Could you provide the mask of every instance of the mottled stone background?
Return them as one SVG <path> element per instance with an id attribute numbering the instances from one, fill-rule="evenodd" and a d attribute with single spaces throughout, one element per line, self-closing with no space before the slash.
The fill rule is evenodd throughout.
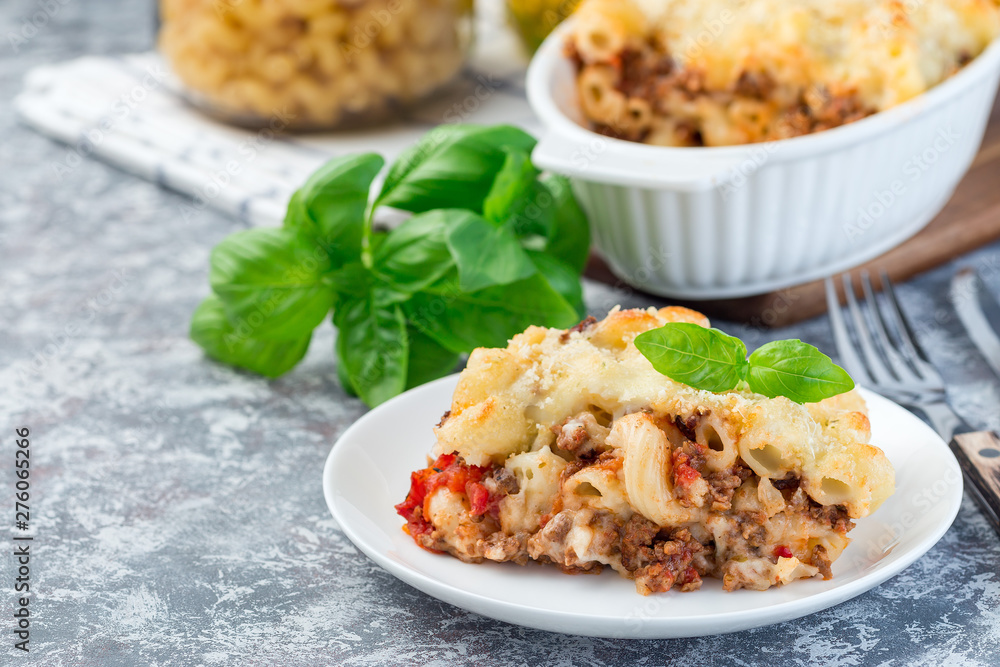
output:
<path id="1" fill-rule="evenodd" d="M 121 53 L 151 48 L 152 4 L 143 0 L 5 0 L 0 7 L 0 425 L 0 502 L 10 507 L 15 426 L 31 428 L 34 544 L 31 654 L 12 650 L 12 559 L 5 545 L 0 576 L 0 663 L 52 665 L 155 665 L 474 664 L 478 665 L 865 664 L 1000 665 L 1000 542 L 968 499 L 953 529 L 927 556 L 888 583 L 854 600 L 795 622 L 738 634 L 676 641 L 614 641 L 548 634 L 492 621 L 427 597 L 383 572 L 353 547 L 330 518 L 321 493 L 321 467 L 333 442 L 366 408 L 342 393 L 335 379 L 329 326 L 318 333 L 307 361 L 282 380 L 270 382 L 208 362 L 186 336 L 189 315 L 207 291 L 208 250 L 242 223 L 206 210 L 184 225 L 179 215 L 183 198 L 89 159 L 62 176 L 55 169 L 68 150 L 18 125 L 10 101 L 30 67 L 87 53 Z M 958 264 L 977 264 L 988 269 L 990 286 L 1000 293 L 1000 244 L 901 286 L 905 306 L 922 316 L 921 336 L 959 390 L 956 396 L 969 420 L 1000 426 L 997 384 L 945 308 L 947 281 Z M 797 336 L 832 349 L 825 318 L 785 331 L 766 333 L 731 327 L 757 345 L 767 337 Z M 16 51 L 9 37 L 46 5 L 52 18 Z M 588 285 L 588 301 L 596 313 L 612 303 L 638 304 L 630 295 Z"/>

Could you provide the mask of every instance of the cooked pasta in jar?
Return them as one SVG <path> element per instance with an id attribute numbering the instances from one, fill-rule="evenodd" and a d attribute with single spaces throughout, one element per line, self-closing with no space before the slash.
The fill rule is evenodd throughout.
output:
<path id="1" fill-rule="evenodd" d="M 381 120 L 406 103 L 418 100 L 451 79 L 461 67 L 470 40 L 471 8 L 470 0 L 161 0 L 160 46 L 193 103 L 232 122 L 244 125 L 275 124 L 298 129 L 316 129 Z"/>

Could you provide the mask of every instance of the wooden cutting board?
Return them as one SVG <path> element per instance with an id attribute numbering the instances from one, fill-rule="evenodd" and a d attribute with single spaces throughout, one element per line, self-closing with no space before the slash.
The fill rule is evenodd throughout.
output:
<path id="1" fill-rule="evenodd" d="M 862 271 L 868 270 L 874 275 L 884 269 L 893 281 L 901 282 L 1000 238 L 1000 101 L 994 106 L 981 148 L 969 171 L 942 212 L 919 233 L 896 248 L 852 270 L 855 277 Z M 824 282 L 818 280 L 766 294 L 743 298 L 690 302 L 671 299 L 671 303 L 690 306 L 712 317 L 770 327 L 782 327 L 826 312 Z M 593 255 L 584 275 L 611 285 L 620 283 L 600 258 Z M 663 301 L 662 297 L 650 296 L 654 300 Z"/>

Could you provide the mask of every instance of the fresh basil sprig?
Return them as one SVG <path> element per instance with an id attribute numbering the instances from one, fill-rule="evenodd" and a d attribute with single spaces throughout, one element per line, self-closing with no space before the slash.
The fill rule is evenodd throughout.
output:
<path id="1" fill-rule="evenodd" d="M 529 161 L 535 139 L 511 126 L 452 125 L 434 129 L 390 166 L 381 189 L 372 197 L 372 184 L 385 162 L 376 153 L 335 158 L 315 172 L 291 198 L 282 229 L 251 229 L 228 236 L 212 252 L 210 278 L 213 294 L 201 304 L 192 318 L 191 337 L 214 359 L 274 378 L 293 368 L 307 351 L 313 329 L 331 312 L 338 334 L 335 346 L 338 376 L 344 388 L 373 407 L 404 390 L 452 372 L 463 354 L 478 346 L 501 346 L 532 323 L 566 328 L 585 315 L 579 278 L 587 258 L 590 238 L 586 219 L 564 178 L 541 174 Z M 414 214 L 390 232 L 372 226 L 376 211 L 383 205 Z"/>
<path id="2" fill-rule="evenodd" d="M 674 380 L 702 390 L 721 392 L 735 389 L 744 381 L 751 391 L 770 397 L 784 396 L 798 403 L 813 403 L 854 389 L 854 382 L 848 373 L 815 347 L 798 340 L 781 340 L 765 344 L 747 358 L 747 350 L 743 342 L 716 329 L 705 328 L 692 323 L 670 323 L 659 328 L 642 333 L 635 338 L 635 345 L 656 370 Z"/>

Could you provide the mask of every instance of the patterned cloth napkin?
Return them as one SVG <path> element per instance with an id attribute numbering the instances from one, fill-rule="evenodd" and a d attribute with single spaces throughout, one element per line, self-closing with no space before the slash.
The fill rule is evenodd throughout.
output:
<path id="1" fill-rule="evenodd" d="M 484 3 L 477 16 L 477 40 L 468 64 L 457 81 L 391 125 L 362 130 L 284 136 L 267 129 L 257 131 L 234 128 L 205 117 L 178 97 L 179 85 L 156 52 L 117 57 L 84 57 L 68 62 L 36 68 L 27 74 L 24 89 L 14 102 L 21 119 L 40 132 L 68 144 L 64 158 L 53 167 L 57 179 L 87 158 L 96 157 L 141 177 L 192 196 L 191 207 L 183 209 L 186 216 L 208 206 L 242 218 L 254 225 L 280 224 L 290 195 L 320 164 L 335 156 L 353 152 L 379 152 L 389 161 L 428 130 L 441 123 L 512 123 L 538 134 L 539 126 L 527 103 L 523 88 L 526 59 L 513 33 L 503 27 L 500 3 Z"/>

